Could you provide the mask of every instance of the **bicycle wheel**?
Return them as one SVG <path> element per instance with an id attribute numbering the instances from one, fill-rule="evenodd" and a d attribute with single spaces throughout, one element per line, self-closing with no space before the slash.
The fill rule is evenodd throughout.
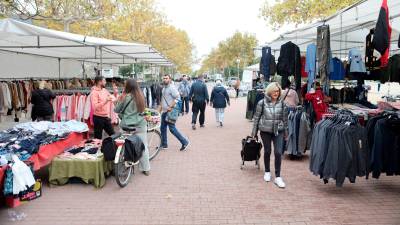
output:
<path id="1" fill-rule="evenodd" d="M 125 147 L 121 146 L 121 150 L 118 156 L 118 161 L 115 165 L 114 163 L 114 168 L 115 176 L 117 184 L 121 187 L 125 187 L 129 182 L 131 175 L 133 172 L 133 166 L 127 165 L 125 161 L 124 154 L 124 148 Z"/>
<path id="2" fill-rule="evenodd" d="M 149 155 L 149 159 L 151 160 L 155 158 L 158 154 L 161 148 L 161 135 L 159 131 L 157 130 L 152 130 L 147 132 L 148 145 Z"/>

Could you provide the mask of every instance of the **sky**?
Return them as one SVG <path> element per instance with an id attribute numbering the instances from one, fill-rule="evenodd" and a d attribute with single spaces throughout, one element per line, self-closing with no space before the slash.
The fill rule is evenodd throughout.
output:
<path id="1" fill-rule="evenodd" d="M 255 34 L 260 44 L 270 41 L 277 37 L 277 32 L 273 32 L 272 30 L 263 19 L 259 17 L 260 13 L 260 9 L 265 0 L 158 0 L 161 9 L 166 15 L 170 23 L 178 28 L 186 31 L 196 48 L 195 54 L 197 58 L 202 58 L 210 52 L 212 48 L 216 48 L 219 42 L 231 36 L 237 31 Z M 199 65 L 194 66 L 198 67 Z"/>

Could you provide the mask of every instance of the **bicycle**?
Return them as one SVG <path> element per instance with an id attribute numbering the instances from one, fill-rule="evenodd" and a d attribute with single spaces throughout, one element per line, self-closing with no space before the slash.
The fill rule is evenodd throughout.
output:
<path id="1" fill-rule="evenodd" d="M 122 128 L 122 133 L 118 134 L 115 138 L 115 142 L 117 146 L 117 149 L 114 161 L 114 168 L 115 176 L 117 184 L 121 187 L 125 187 L 129 182 L 131 177 L 134 173 L 134 166 L 138 164 L 139 160 L 135 162 L 127 161 L 125 159 L 125 151 L 124 147 L 125 139 L 130 136 L 136 133 L 136 127 L 130 127 L 128 128 Z M 146 111 L 152 115 L 142 115 L 147 117 L 147 135 L 149 156 L 149 160 L 154 159 L 158 154 L 161 148 L 161 134 L 159 130 L 160 126 L 161 117 L 159 112 L 152 110 L 147 109 Z"/>

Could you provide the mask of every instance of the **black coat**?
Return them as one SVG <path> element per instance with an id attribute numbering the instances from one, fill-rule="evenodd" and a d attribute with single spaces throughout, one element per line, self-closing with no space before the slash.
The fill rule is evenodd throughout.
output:
<path id="1" fill-rule="evenodd" d="M 301 76 L 301 60 L 300 51 L 299 47 L 295 44 L 290 41 L 281 46 L 280 53 L 280 55 L 278 59 L 277 69 L 277 73 L 282 76 L 282 86 L 286 86 L 288 80 L 288 76 L 294 75 L 296 79 L 296 89 L 300 88 Z"/>
<path id="2" fill-rule="evenodd" d="M 32 113 L 32 119 L 34 120 L 38 117 L 50 116 L 54 113 L 51 101 L 53 99 L 56 97 L 54 93 L 47 89 L 37 89 L 39 90 L 35 90 L 32 92 L 31 103 L 33 104 Z"/>
<path id="3" fill-rule="evenodd" d="M 227 103 L 231 102 L 230 101 L 229 96 L 225 88 L 221 86 L 215 86 L 211 94 L 211 101 L 213 105 L 214 108 L 226 108 Z"/>
<path id="4" fill-rule="evenodd" d="M 274 55 L 271 54 L 271 48 L 269 47 L 263 47 L 262 50 L 262 55 L 259 66 L 260 66 L 260 73 L 263 74 L 266 81 L 270 81 L 269 80 L 270 75 L 275 75 L 276 71 L 276 64 Z"/>
<path id="5" fill-rule="evenodd" d="M 380 11 L 376 25 L 373 41 L 373 45 L 375 49 L 383 55 L 389 47 L 390 35 L 389 29 L 388 13 L 388 9 L 387 4 L 383 3 L 380 9 Z"/>

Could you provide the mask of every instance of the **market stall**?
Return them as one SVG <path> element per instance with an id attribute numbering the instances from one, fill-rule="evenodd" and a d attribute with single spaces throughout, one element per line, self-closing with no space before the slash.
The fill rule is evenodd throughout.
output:
<path id="1" fill-rule="evenodd" d="M 99 148 L 99 140 L 95 149 L 87 139 L 88 124 L 90 126 L 92 109 L 89 96 L 93 81 L 90 77 L 102 72 L 105 67 L 118 67 L 124 65 L 140 63 L 152 66 L 169 67 L 173 65 L 168 59 L 150 45 L 118 41 L 75 34 L 47 29 L 12 19 L 1 19 L 0 24 L 0 83 L 0 118 L 1 122 L 24 117 L 29 118 L 31 107 L 30 102 L 32 90 L 37 89 L 38 81 L 46 81 L 46 87 L 52 90 L 57 96 L 52 102 L 54 113 L 54 122 L 43 122 L 21 123 L 8 130 L 0 132 L 0 185 L 7 200 L 7 204 L 12 207 L 19 205 L 19 200 L 25 199 L 27 195 L 23 193 L 12 191 L 13 182 L 19 180 L 18 174 L 13 175 L 13 165 L 22 166 L 32 182 L 34 172 L 50 164 L 50 183 L 57 184 L 65 184 L 70 177 L 79 177 L 87 183 L 93 183 L 97 188 L 105 185 L 105 175 L 109 174 L 112 168 L 111 163 L 105 163 Z M 141 87 L 146 99 L 146 105 L 151 107 L 155 104 L 159 104 L 160 98 L 158 85 L 142 83 Z M 25 192 L 31 190 L 31 183 L 27 183 L 26 188 L 22 188 Z M 94 151 L 89 152 L 83 151 L 88 148 Z M 117 124 L 117 116 L 113 115 Z M 77 148 L 83 152 L 76 152 Z M 119 81 L 113 80 L 118 85 Z"/>
<path id="2" fill-rule="evenodd" d="M 324 19 L 283 34 L 278 38 L 260 47 L 262 54 L 258 72 L 269 82 L 278 80 L 277 75 L 283 88 L 290 88 L 288 80 L 293 79 L 294 88 L 304 101 L 303 106 L 291 111 L 289 115 L 289 142 L 292 136 L 298 138 L 291 143 L 299 142 L 298 137 L 306 136 L 311 137 L 310 169 L 312 173 L 319 176 L 326 183 L 331 179 L 335 180 L 337 186 L 342 186 L 346 178 L 353 184 L 357 177 L 363 177 L 372 172 L 374 179 L 384 172 L 387 176 L 400 175 L 399 159 L 396 154 L 400 151 L 398 141 L 400 137 L 400 113 L 398 109 L 400 102 L 400 2 L 395 0 L 362 0 Z M 246 117 L 251 119 L 257 102 L 257 95 L 263 98 L 262 85 L 249 93 Z M 289 145 L 288 150 L 289 154 L 301 155 L 305 147 L 297 145 L 293 147 Z M 310 134 L 308 129 L 302 130 L 295 124 L 301 124 L 303 114 L 313 130 Z"/>

